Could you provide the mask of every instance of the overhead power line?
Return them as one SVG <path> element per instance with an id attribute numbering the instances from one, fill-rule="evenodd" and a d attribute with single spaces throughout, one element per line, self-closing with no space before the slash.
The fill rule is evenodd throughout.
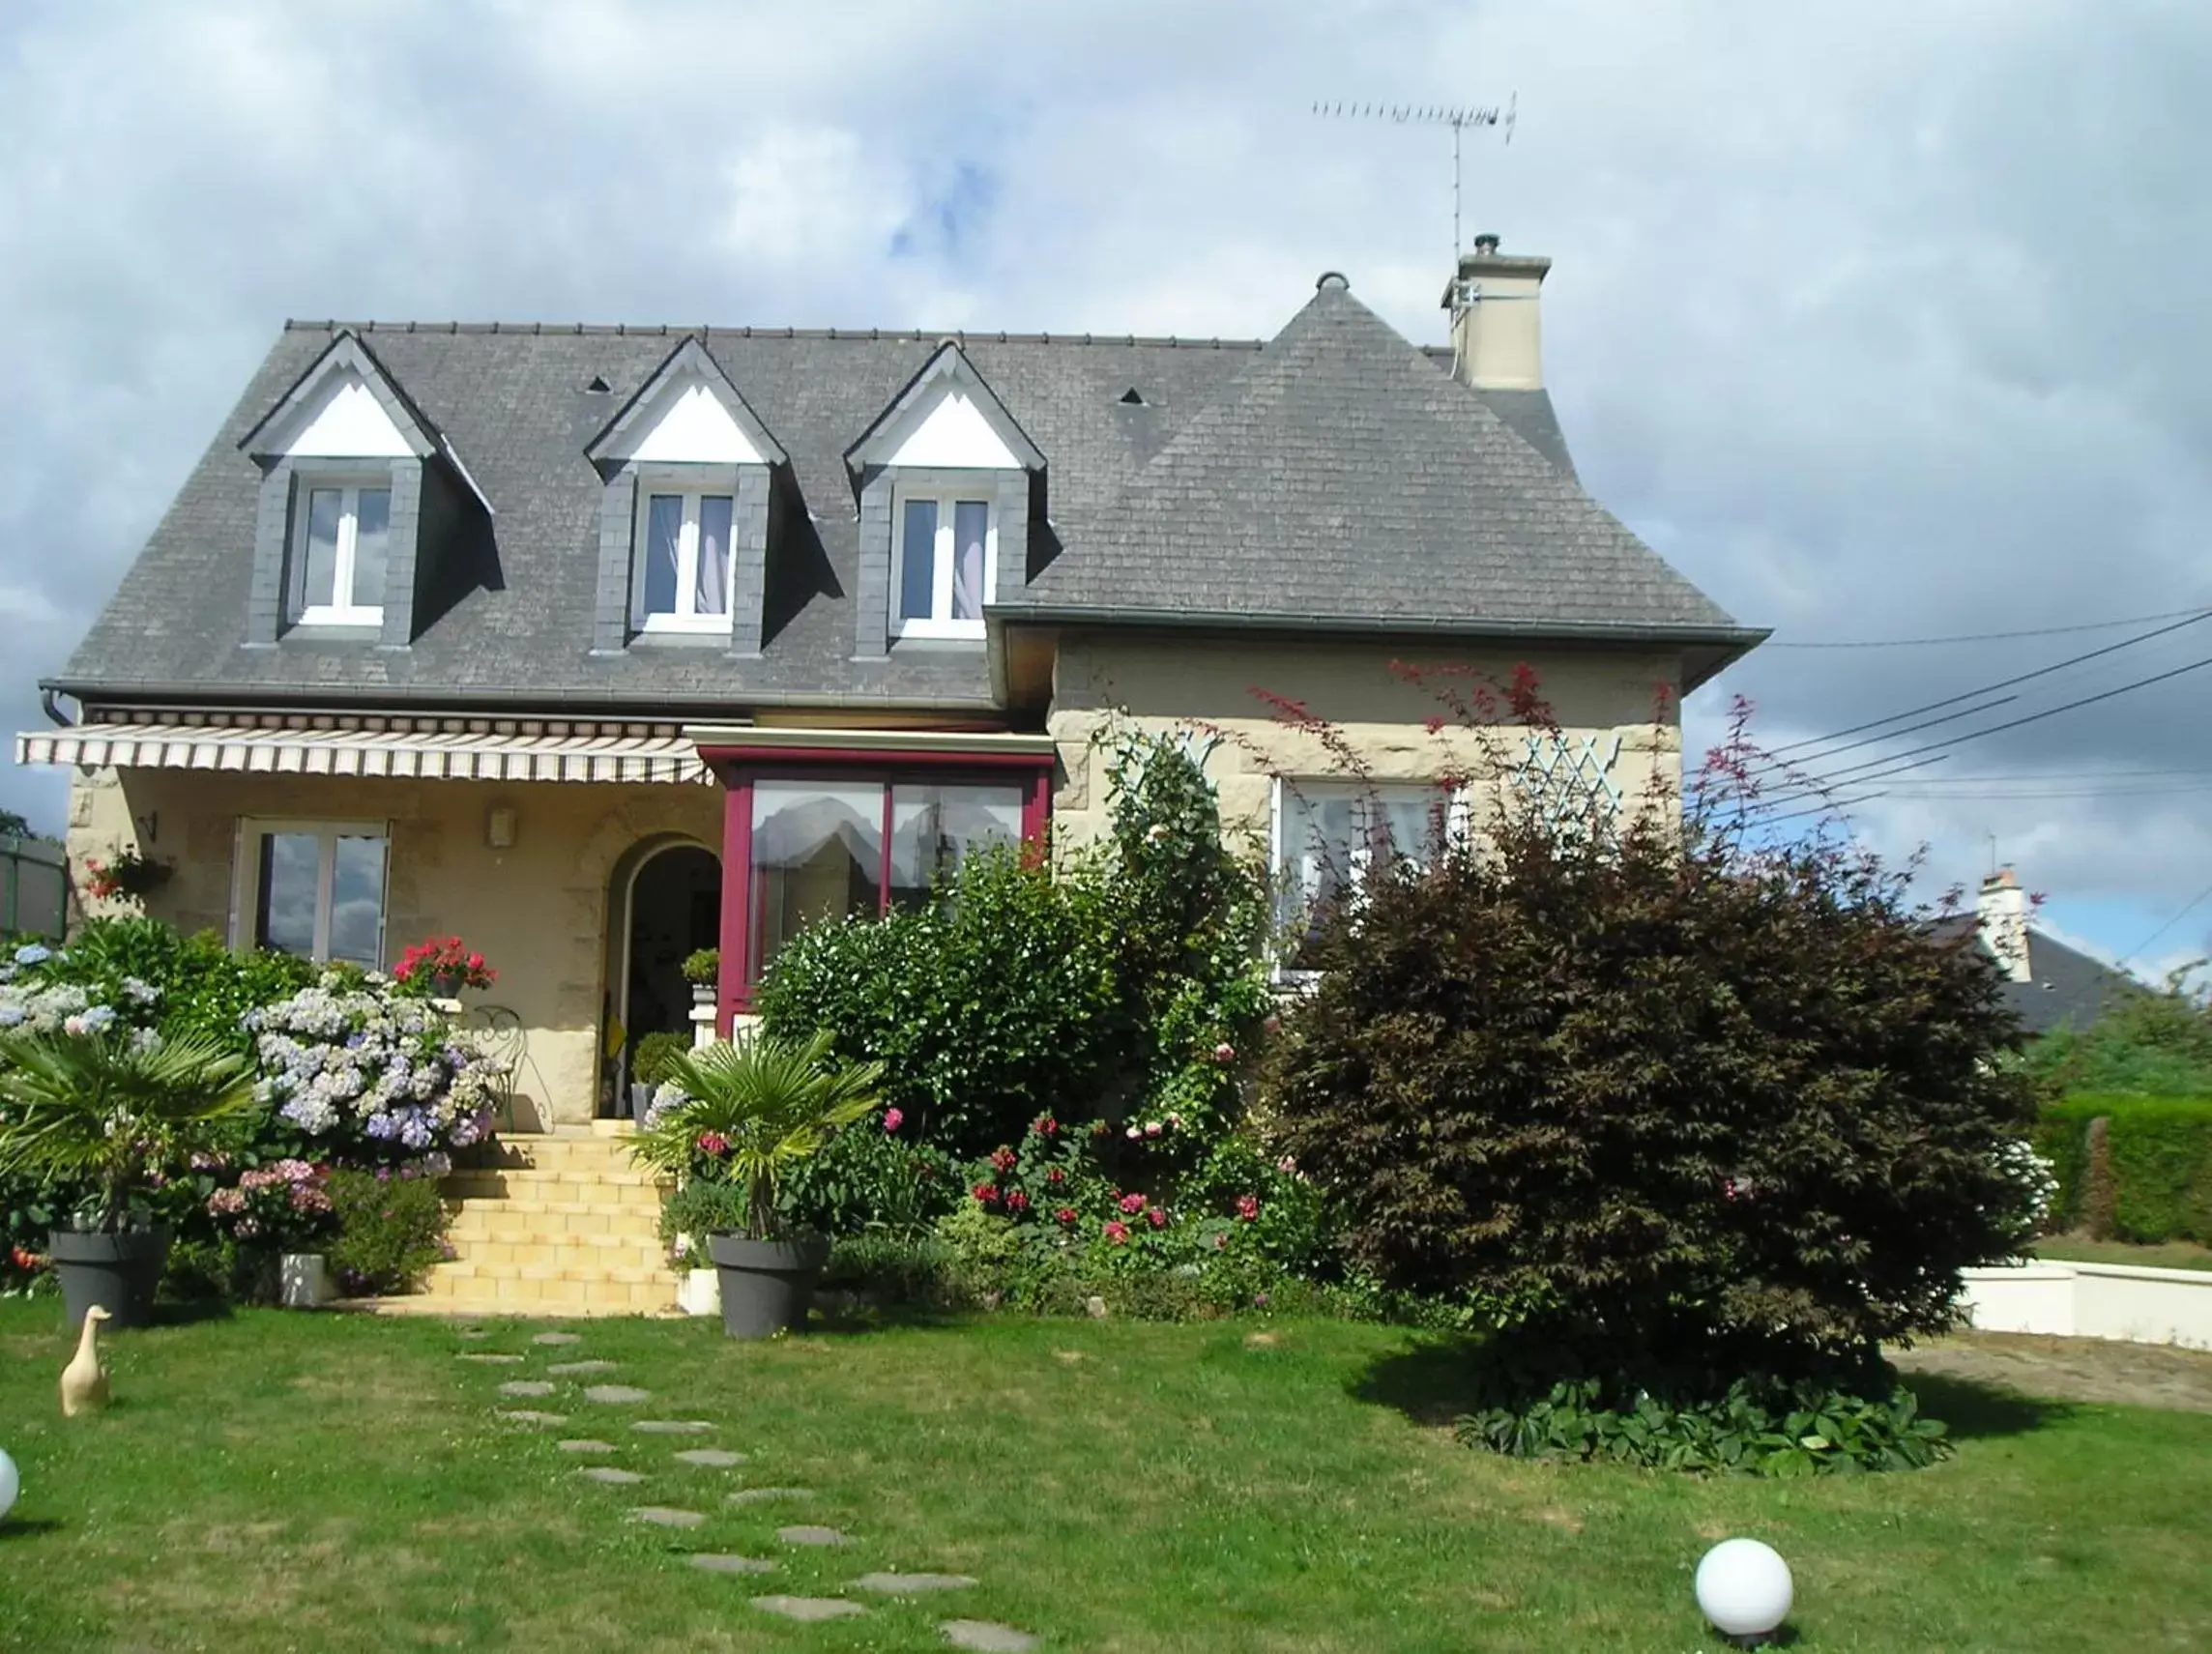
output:
<path id="1" fill-rule="evenodd" d="M 2119 960 L 2122 966 L 2139 956 L 2208 898 L 2212 898 L 2212 885 L 2208 885 L 2195 896 L 2180 910 Z"/>
<path id="2" fill-rule="evenodd" d="M 2202 615 L 2212 611 L 2201 608 L 2052 627 L 1913 638 L 1835 641 L 1831 640 L 1769 640 L 1761 647 L 1764 650 L 1836 650 L 1935 647 L 2075 634 Z"/>
<path id="3" fill-rule="evenodd" d="M 1775 801 L 1786 801 L 1791 798 L 1816 796 L 1826 791 L 1864 786 L 1912 766 L 1906 762 L 1929 754 L 1944 753 L 1969 740 L 2029 725 L 2070 711 L 2100 703 L 2212 665 L 2212 656 L 2206 656 L 2175 668 L 2028 714 L 1852 766 L 1803 781 L 1784 790 Z"/>
<path id="4" fill-rule="evenodd" d="M 1811 746 L 1820 746 L 1888 725 L 2031 682 L 2212 619 L 2212 610 L 2198 610 L 2173 623 L 2035 670 L 1824 736 L 1790 743 L 1775 749 L 1771 758 Z"/>

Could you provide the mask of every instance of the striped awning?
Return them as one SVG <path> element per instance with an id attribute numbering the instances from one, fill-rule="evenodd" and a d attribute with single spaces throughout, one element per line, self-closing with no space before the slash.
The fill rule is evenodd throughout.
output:
<path id="1" fill-rule="evenodd" d="M 232 722 L 180 718 L 99 722 L 16 736 L 17 764 L 190 769 L 232 772 L 498 781 L 696 783 L 711 780 L 694 744 L 677 724 L 472 718 L 379 718 L 353 720 L 304 717 Z"/>

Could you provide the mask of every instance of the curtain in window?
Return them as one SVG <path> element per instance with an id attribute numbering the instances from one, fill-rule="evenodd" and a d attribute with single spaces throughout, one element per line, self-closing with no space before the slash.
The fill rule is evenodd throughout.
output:
<path id="1" fill-rule="evenodd" d="M 791 936 L 816 920 L 880 913 L 884 793 L 881 783 L 841 784 L 762 779 L 753 786 L 751 843 L 751 921 L 756 946 L 754 969 L 763 970 Z"/>
<path id="2" fill-rule="evenodd" d="M 700 503 L 693 613 L 700 615 L 723 615 L 728 611 L 730 537 L 733 517 L 733 498 L 729 496 L 704 496 Z"/>
<path id="3" fill-rule="evenodd" d="M 364 488 L 358 493 L 351 590 L 343 599 L 354 607 L 378 607 L 384 602 L 387 565 L 391 498 L 389 490 Z"/>
<path id="4" fill-rule="evenodd" d="M 985 583 L 984 561 L 989 509 L 986 502 L 960 501 L 955 504 L 954 541 L 953 620 L 981 620 Z"/>
<path id="5" fill-rule="evenodd" d="M 902 530 L 898 618 L 902 620 L 928 619 L 932 616 L 938 508 L 934 500 L 910 500 L 905 503 Z"/>
<path id="6" fill-rule="evenodd" d="M 648 511 L 644 612 L 650 615 L 674 615 L 679 580 L 679 553 L 684 512 L 683 496 L 655 494 L 650 499 Z"/>

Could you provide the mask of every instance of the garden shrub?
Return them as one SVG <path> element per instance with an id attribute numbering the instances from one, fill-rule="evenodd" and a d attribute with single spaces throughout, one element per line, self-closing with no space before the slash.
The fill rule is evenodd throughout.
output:
<path id="1" fill-rule="evenodd" d="M 2112 1002 L 2086 1028 L 2060 1027 L 2041 1036 L 2022 1053 L 2017 1062 L 2052 1095 L 2130 1093 L 2156 1096 L 2212 1096 L 2212 1007 L 2188 987 L 2184 971 L 2168 978 L 2162 991 L 2130 992 Z"/>
<path id="2" fill-rule="evenodd" d="M 404 1293 L 419 1289 L 431 1268 L 449 1255 L 444 1236 L 448 1213 L 435 1176 L 409 1165 L 396 1169 L 332 1171 L 326 1188 L 336 1222 L 336 1237 L 329 1244 L 327 1262 L 346 1292 L 353 1295 Z"/>
<path id="3" fill-rule="evenodd" d="M 1494 1354 L 1481 1368 L 1489 1394 L 1454 1427 L 1460 1440 L 1513 1457 L 1620 1463 L 1663 1469 L 1743 1473 L 1784 1477 L 1924 1467 L 1953 1451 L 1942 1423 L 1919 1416 L 1916 1398 L 1886 1374 L 1872 1375 L 1874 1399 L 1814 1379 L 1696 1372 L 1666 1378 L 1648 1372 L 1557 1375 L 1557 1355 L 1548 1351 L 1532 1365 Z"/>
<path id="4" fill-rule="evenodd" d="M 2061 1195 L 2055 1206 L 2055 1227 L 2074 1227 L 2088 1222 L 2088 1136 L 2092 1120 L 2109 1119 L 2106 1149 L 2112 1185 L 2111 1228 L 2115 1237 L 2143 1244 L 2184 1239 L 2212 1244 L 2212 1099 L 2194 1097 L 2156 1098 L 2126 1095 L 2077 1095 L 2045 1107 L 2034 1133 L 2037 1146 L 2059 1165 Z"/>
<path id="5" fill-rule="evenodd" d="M 1287 1020 L 1272 1078 L 1275 1136 L 1322 1187 L 1351 1258 L 1387 1290 L 1513 1306 L 1556 1356 L 1602 1372 L 1764 1374 L 1781 1382 L 1863 1366 L 1878 1344 L 1949 1328 L 1962 1267 L 2007 1256 L 2021 1243 L 2021 1189 L 2004 1153 L 2032 1112 L 2033 1085 L 1992 1060 L 2019 1043 L 1994 972 L 1969 942 L 1937 940 L 1905 899 L 1905 880 L 1830 841 L 1746 835 L 1740 815 L 1654 810 L 1621 827 L 1507 787 L 1481 841 L 1441 846 L 1426 871 L 1403 861 L 1375 869 L 1360 899 L 1321 916 L 1316 943 L 1323 975 Z M 1517 1401 L 1544 1404 L 1552 1378 Z"/>
<path id="6" fill-rule="evenodd" d="M 41 987 L 81 990 L 84 1007 L 103 1005 L 119 1009 L 133 1025 L 158 1029 L 166 1038 L 210 1037 L 242 1054 L 250 1054 L 253 1040 L 244 1022 L 248 1012 L 290 996 L 315 981 L 317 967 L 295 956 L 271 950 L 234 951 L 212 930 L 185 936 L 160 921 L 136 915 L 91 920 L 62 948 L 41 943 L 24 944 L 0 971 L 0 1022 L 28 1020 L 36 1027 L 40 1017 L 11 1018 L 11 1009 L 30 1010 L 28 997 Z"/>
<path id="7" fill-rule="evenodd" d="M 911 1234 L 923 1232 L 952 1207 L 962 1193 L 959 1165 L 945 1151 L 910 1139 L 899 1110 L 839 1131 L 821 1152 L 796 1166 L 783 1179 L 778 1192 L 778 1209 L 789 1225 L 834 1236 L 855 1236 L 873 1230 Z"/>
<path id="8" fill-rule="evenodd" d="M 1093 1100 L 1121 1053 L 1112 904 L 1105 875 L 1095 857 L 1079 858 L 1057 877 L 1032 854 L 995 847 L 969 858 L 937 901 L 885 916 L 812 927 L 785 943 L 762 986 L 758 1002 L 767 1032 L 794 1039 L 827 1029 L 840 1057 L 886 1065 L 885 1093 L 916 1136 L 960 1156 L 984 1152 L 1063 1097 Z"/>
<path id="9" fill-rule="evenodd" d="M 669 1063 L 693 1048 L 694 1042 L 687 1034 L 670 1031 L 655 1031 L 644 1035 L 637 1041 L 631 1076 L 635 1082 L 657 1088 L 668 1079 Z"/>

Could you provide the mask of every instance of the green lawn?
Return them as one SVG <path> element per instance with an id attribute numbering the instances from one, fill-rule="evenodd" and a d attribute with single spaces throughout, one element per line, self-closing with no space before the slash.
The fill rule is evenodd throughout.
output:
<path id="1" fill-rule="evenodd" d="M 1797 1571 L 1796 1650 L 2057 1650 L 2212 1646 L 2211 1414 L 2087 1405 L 2036 1406 L 1939 1378 L 1919 1380 L 1926 1403 L 1965 1436 L 1959 1459 L 1926 1472 L 1780 1485 L 1506 1462 L 1460 1448 L 1431 1420 L 1448 1413 L 1451 1363 L 1401 1330 L 1324 1322 L 1179 1326 L 1009 1320 L 732 1345 L 709 1322 L 573 1322 L 582 1344 L 549 1350 L 528 1342 L 544 1325 L 498 1324 L 473 1342 L 444 1322 L 255 1312 L 112 1339 L 116 1407 L 95 1420 L 61 1421 L 53 1383 L 68 1351 L 53 1302 L 0 1304 L 0 1441 L 21 1464 L 26 1492 L 0 1538 L 0 1646 L 12 1650 L 693 1649 L 942 1649 L 935 1622 L 952 1612 L 1028 1627 L 1060 1651 L 1711 1650 L 1690 1597 L 1691 1567 L 1709 1541 L 1744 1532 L 1774 1542 Z M 796 1626 L 746 1606 L 760 1590 L 827 1594 L 879 1568 L 965 1572 L 983 1581 L 953 1604 L 883 1602 L 863 1620 Z M 754 1455 L 738 1470 L 693 1469 L 670 1458 L 689 1441 L 630 1432 L 637 1413 L 717 1420 L 711 1442 Z M 583 1483 L 557 1436 L 598 1436 L 649 1479 L 634 1489 Z M 502 1402 L 499 1383 L 583 1356 L 618 1361 L 620 1373 L 566 1380 L 555 1400 Z M 768 1581 L 701 1573 L 681 1560 L 691 1550 L 778 1556 Z M 840 1552 L 784 1550 L 772 1530 L 787 1522 L 831 1523 L 853 1537 Z M 727 1507 L 720 1493 L 747 1483 L 818 1489 L 805 1507 Z M 625 1522 L 625 1509 L 648 1502 L 709 1511 L 705 1528 L 674 1533 Z M 614 1378 L 654 1391 L 645 1409 L 593 1406 L 578 1386 Z M 558 1409 L 569 1423 L 544 1432 L 495 1420 L 498 1405 Z M 464 1349 L 525 1353 L 515 1367 L 456 1360 Z"/>
<path id="2" fill-rule="evenodd" d="M 2095 1262 L 2212 1271 L 2212 1249 L 2185 1240 L 2146 1246 L 2119 1241 L 2100 1241 L 2078 1235 L 2047 1237 L 2034 1243 L 2033 1250 L 2039 1258 L 2055 1261 Z"/>

